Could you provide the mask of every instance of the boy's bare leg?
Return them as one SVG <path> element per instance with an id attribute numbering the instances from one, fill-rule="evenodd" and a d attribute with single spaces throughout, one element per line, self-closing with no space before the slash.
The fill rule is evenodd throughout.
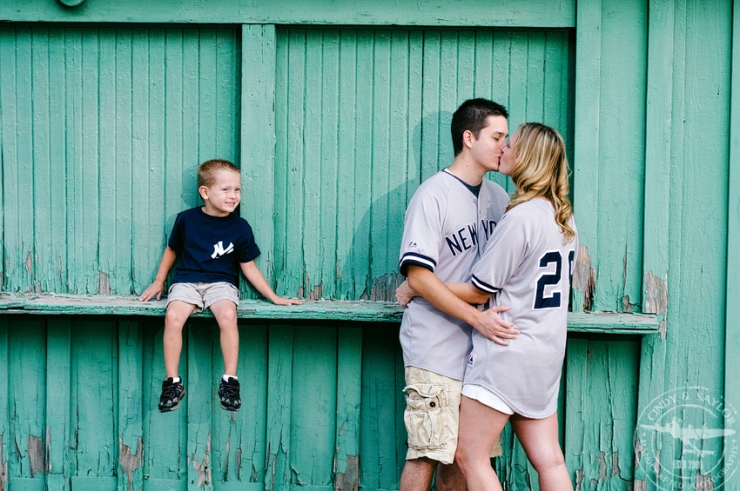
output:
<path id="1" fill-rule="evenodd" d="M 399 491 L 428 491 L 431 485 L 432 479 L 437 462 L 426 458 L 419 458 L 417 459 L 406 460 L 401 477 Z"/>
<path id="2" fill-rule="evenodd" d="M 512 428 L 523 447 L 528 458 L 538 472 L 540 491 L 564 491 L 573 490 L 572 483 L 564 461 L 558 438 L 558 428 L 557 413 L 543 419 L 531 419 L 515 416 L 511 420 Z"/>
<path id="3" fill-rule="evenodd" d="M 466 486 L 465 479 L 457 463 L 446 465 L 441 463 L 437 466 L 436 483 L 436 488 L 440 491 L 466 491 Z"/>
<path id="4" fill-rule="evenodd" d="M 220 328 L 220 343 L 224 360 L 224 373 L 236 376 L 239 351 L 239 335 L 237 321 L 236 304 L 229 300 L 221 300 L 211 305 L 210 308 Z"/>
<path id="5" fill-rule="evenodd" d="M 164 357 L 166 373 L 166 378 L 173 378 L 178 376 L 178 370 L 180 357 L 182 349 L 182 330 L 185 323 L 197 306 L 186 302 L 173 300 L 167 307 L 165 318 L 165 327 L 163 337 Z"/>

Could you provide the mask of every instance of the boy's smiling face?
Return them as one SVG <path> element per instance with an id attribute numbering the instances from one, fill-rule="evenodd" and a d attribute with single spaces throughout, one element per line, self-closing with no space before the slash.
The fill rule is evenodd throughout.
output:
<path id="1" fill-rule="evenodd" d="M 212 186 L 200 186 L 199 192 L 205 203 L 204 212 L 209 215 L 223 217 L 227 216 L 236 209 L 240 202 L 241 196 L 240 174 L 228 169 L 220 169 L 215 172 L 215 181 Z"/>

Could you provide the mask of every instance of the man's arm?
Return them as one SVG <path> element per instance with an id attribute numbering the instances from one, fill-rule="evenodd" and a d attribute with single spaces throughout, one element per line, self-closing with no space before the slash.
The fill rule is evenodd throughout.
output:
<path id="1" fill-rule="evenodd" d="M 300 305 L 304 303 L 298 300 L 285 298 L 277 295 L 267 282 L 253 260 L 245 263 L 240 263 L 241 270 L 245 277 L 256 290 L 271 302 L 277 305 Z"/>
<path id="2" fill-rule="evenodd" d="M 176 252 L 168 246 L 166 246 L 154 281 L 146 289 L 139 298 L 140 301 L 147 301 L 151 299 L 155 296 L 157 300 L 160 300 L 164 289 L 164 285 L 168 273 L 174 264 L 176 259 Z"/>
<path id="3" fill-rule="evenodd" d="M 481 312 L 460 298 L 430 270 L 420 266 L 409 265 L 407 270 L 409 286 L 432 305 L 439 310 L 469 324 L 485 336 L 498 344 L 508 345 L 507 339 L 515 339 L 520 331 L 512 328 L 513 324 L 498 317 L 497 312 L 509 309 L 491 309 Z M 465 292 L 461 292 L 468 298 L 480 299 L 481 295 L 474 292 L 469 292 L 465 286 Z"/>

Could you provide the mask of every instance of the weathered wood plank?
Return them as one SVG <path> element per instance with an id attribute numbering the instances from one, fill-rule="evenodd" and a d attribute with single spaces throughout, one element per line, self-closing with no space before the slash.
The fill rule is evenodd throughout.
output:
<path id="1" fill-rule="evenodd" d="M 268 378 L 268 325 L 261 321 L 241 321 L 240 326 L 240 349 L 238 374 L 241 387 L 242 407 L 237 415 L 236 422 L 235 440 L 231 443 L 233 458 L 229 471 L 229 483 L 236 482 L 242 486 L 259 486 L 264 490 L 267 424 L 267 398 L 271 387 Z"/>
<path id="2" fill-rule="evenodd" d="M 7 456 L 8 463 L 7 474 L 9 479 L 19 478 L 38 479 L 43 483 L 46 470 L 44 446 L 45 433 L 44 416 L 46 405 L 46 351 L 38 348 L 46 346 L 46 327 L 44 319 L 25 318 L 13 323 L 20 328 L 8 330 L 8 368 L 7 372 L 8 405 L 9 424 L 8 445 L 12 449 Z"/>
<path id="3" fill-rule="evenodd" d="M 256 242 L 263 253 L 255 262 L 271 286 L 275 288 L 275 202 L 275 155 L 276 133 L 275 110 L 276 34 L 274 25 L 246 25 L 242 27 L 241 68 L 241 153 L 242 195 L 241 214 L 252 225 Z M 252 292 L 250 288 L 242 287 L 242 292 Z"/>
<path id="4" fill-rule="evenodd" d="M 187 367 L 180 366 L 180 377 L 187 370 L 186 389 L 187 395 L 184 401 L 187 412 L 187 476 L 189 488 L 198 488 L 207 491 L 213 490 L 212 444 L 212 421 L 214 415 L 216 397 L 215 392 L 220 375 L 213 374 L 213 353 L 212 330 L 215 322 L 210 320 L 194 327 L 192 322 L 188 322 L 187 327 L 188 342 Z"/>
<path id="5" fill-rule="evenodd" d="M 674 71 L 682 72 L 682 60 L 676 51 L 681 49 L 682 39 L 676 37 L 676 21 L 675 2 L 671 0 L 651 1 L 647 50 L 648 60 L 646 102 L 645 167 L 644 226 L 642 308 L 643 312 L 654 313 L 660 323 L 660 335 L 643 338 L 640 360 L 640 374 L 637 407 L 638 415 L 666 390 L 666 378 L 665 367 L 667 350 L 666 313 L 668 301 L 668 277 L 670 241 L 670 205 L 671 193 L 681 192 L 677 189 L 672 189 L 675 175 L 670 169 L 682 161 L 681 151 L 674 155 L 673 131 L 682 132 L 680 124 L 673 128 L 674 102 Z M 636 463 L 634 473 L 635 486 L 646 486 L 649 478 L 655 480 L 651 456 L 645 455 L 646 462 L 641 462 L 645 443 L 638 435 L 635 442 L 635 455 Z"/>
<path id="6" fill-rule="evenodd" d="M 406 432 L 403 421 L 403 409 L 405 405 L 402 391 L 404 384 L 403 361 L 399 359 L 398 330 L 397 326 L 380 323 L 372 333 L 365 331 L 363 339 L 362 356 L 361 430 L 360 439 L 360 487 L 366 489 L 397 489 L 406 453 Z M 389 349 L 390 345 L 398 348 Z"/>
<path id="7" fill-rule="evenodd" d="M 27 295 L 0 293 L 0 313 L 15 314 L 22 313 L 56 315 L 128 315 L 163 316 L 165 311 L 165 300 L 140 303 L 135 297 L 90 295 L 86 296 L 31 294 Z M 240 318 L 269 319 L 308 319 L 393 322 L 400 322 L 404 308 L 394 302 L 309 301 L 299 306 L 281 307 L 262 300 L 241 300 L 237 313 Z M 569 330 L 576 332 L 612 332 L 616 334 L 644 334 L 657 331 L 659 324 L 655 316 L 629 313 L 569 313 Z M 213 317 L 209 310 L 193 315 L 193 317 Z"/>
<path id="8" fill-rule="evenodd" d="M 93 4 L 88 3 L 76 8 L 65 9 L 55 2 L 33 4 L 14 2 L 0 5 L 0 19 L 17 22 L 98 22 L 244 24 L 253 23 L 282 24 L 394 25 L 495 26 L 548 27 L 575 27 L 575 2 L 571 0 L 535 0 L 525 3 L 509 0 L 498 1 L 484 9 L 471 10 L 464 0 L 432 0 L 420 6 L 414 3 L 382 0 L 367 4 L 360 2 L 337 4 L 329 0 L 322 0 L 308 4 L 299 0 L 281 0 L 267 4 L 247 2 L 243 0 L 228 0 L 205 6 L 196 0 L 188 0 L 184 2 L 164 1 L 153 4 L 144 0 L 135 0 L 123 3 L 112 0 L 99 0 Z"/>
<path id="9" fill-rule="evenodd" d="M 566 464 L 574 482 L 582 482 L 581 488 L 628 489 L 626 485 L 632 478 L 634 453 L 632 444 L 637 416 L 632 408 L 636 406 L 638 375 L 634 368 L 639 362 L 639 340 L 633 339 L 603 340 L 578 337 L 569 340 L 566 357 L 566 397 L 565 434 Z"/>
<path id="10" fill-rule="evenodd" d="M 337 109 L 339 113 L 339 133 L 337 143 L 337 162 L 351 162 L 355 160 L 357 122 L 354 116 L 354 111 L 358 102 L 356 98 L 357 86 L 361 77 L 357 72 L 357 30 L 341 30 L 339 34 L 338 61 L 338 76 L 339 98 Z M 357 190 L 363 187 L 355 179 L 355 169 L 350 165 L 339 165 L 337 172 L 337 187 L 342 200 L 336 211 L 337 216 L 336 233 L 336 264 L 337 286 L 336 299 L 356 298 L 360 295 L 356 293 L 355 285 L 354 264 L 361 259 L 355 250 L 355 229 L 354 225 L 356 202 L 356 197 L 348 198 L 343 191 L 350 189 Z"/>
<path id="11" fill-rule="evenodd" d="M 118 376 L 117 431 L 118 443 L 117 462 L 118 466 L 117 473 L 118 489 L 130 491 L 142 489 L 142 471 L 144 444 L 143 415 L 144 411 L 143 406 L 151 407 L 144 399 L 142 389 L 144 385 L 143 372 L 143 336 L 139 322 L 123 320 L 118 323 Z"/>
<path id="12" fill-rule="evenodd" d="M 115 488 L 118 465 L 116 461 L 119 445 L 119 440 L 116 429 L 117 376 L 118 372 L 117 355 L 118 334 L 115 319 L 104 319 L 85 318 L 76 322 L 72 334 L 71 373 L 70 386 L 72 390 L 70 409 L 72 429 L 75 447 L 72 457 L 74 461 L 74 476 L 83 480 L 92 478 L 111 479 Z M 111 408 L 105 412 L 101 408 Z M 77 489 L 73 481 L 72 489 Z"/>
<path id="13" fill-rule="evenodd" d="M 0 318 L 0 414 L 4 415 L 9 414 L 9 374 L 10 370 L 9 347 L 9 330 L 7 318 Z M 9 450 L 11 446 L 10 420 L 3 416 L 0 420 L 0 489 L 6 490 L 9 476 Z"/>
<path id="14" fill-rule="evenodd" d="M 334 468 L 334 485 L 335 491 L 357 491 L 359 484 L 360 437 L 361 421 L 361 384 L 357 382 L 362 380 L 362 330 L 358 328 L 340 327 L 338 331 L 337 375 L 336 386 L 337 393 Z"/>
<path id="15" fill-rule="evenodd" d="M 268 364 L 268 379 L 273 387 L 283 387 L 285 390 L 268 391 L 267 400 L 267 433 L 264 487 L 265 491 L 277 491 L 288 488 L 291 481 L 291 470 L 289 465 L 291 457 L 291 411 L 293 402 L 292 391 L 286 388 L 292 387 L 293 375 L 292 358 L 294 329 L 290 324 L 270 324 L 269 333 Z"/>
<path id="16" fill-rule="evenodd" d="M 574 311 L 591 311 L 597 271 L 592 267 L 597 262 L 598 230 L 598 209 L 594 205 L 598 202 L 599 192 L 600 126 L 600 115 L 602 42 L 602 0 L 594 0 L 580 4 L 577 13 L 576 47 L 578 68 L 575 80 L 575 127 L 579 129 L 574 144 L 574 158 L 572 163 L 574 174 L 573 205 L 578 227 L 580 249 L 578 253 L 578 267 L 574 268 L 573 281 L 572 307 Z"/>
<path id="17" fill-rule="evenodd" d="M 581 241 L 594 254 L 594 264 L 598 271 L 595 299 L 593 309 L 601 311 L 633 311 L 641 304 L 642 283 L 643 217 L 647 210 L 643 209 L 643 176 L 645 172 L 645 105 L 647 58 L 647 35 L 648 3 L 644 0 L 630 0 L 615 4 L 605 4 L 602 12 L 600 69 L 601 73 L 598 106 L 600 141 L 598 145 L 598 160 L 580 163 L 598 168 L 597 202 L 577 202 L 576 222 L 581 232 L 580 212 L 596 213 L 597 243 Z M 624 104 L 625 87 L 630 87 L 630 104 Z M 579 185 L 593 187 L 595 183 L 581 181 L 575 185 L 577 194 Z M 630 142 L 630 151 L 625 152 L 625 141 Z"/>
<path id="18" fill-rule="evenodd" d="M 740 386 L 735 382 L 734 374 L 740 373 L 740 357 L 729 355 L 740 352 L 740 319 L 740 302 L 735 301 L 740 297 L 740 287 L 737 280 L 740 276 L 740 3 L 733 3 L 732 68 L 729 154 L 727 238 L 727 268 L 725 326 L 724 389 L 725 404 L 729 407 L 740 408 Z M 740 491 L 740 479 L 726 479 L 724 488 L 728 491 Z M 737 444 L 728 438 L 724 438 L 724 453 L 731 456 Z M 724 428 L 732 427 L 737 414 L 727 413 L 724 418 Z"/>
<path id="19" fill-rule="evenodd" d="M 293 341 L 291 399 L 290 449 L 289 453 L 290 483 L 294 486 L 328 486 L 332 483 L 335 448 L 335 423 L 337 411 L 337 330 L 322 322 L 315 325 L 310 329 L 294 330 Z"/>
<path id="20" fill-rule="evenodd" d="M 72 318 L 56 318 L 48 320 L 46 360 L 46 366 L 53 368 L 47 370 L 46 401 L 46 424 L 45 439 L 47 462 L 47 485 L 50 490 L 59 491 L 69 489 L 68 478 L 71 474 L 72 466 L 70 460 L 71 439 L 72 433 L 70 426 L 71 418 L 71 408 L 72 324 Z"/>

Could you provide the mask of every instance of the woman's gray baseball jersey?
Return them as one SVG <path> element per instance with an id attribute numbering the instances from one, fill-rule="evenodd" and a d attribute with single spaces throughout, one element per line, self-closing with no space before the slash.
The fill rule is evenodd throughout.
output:
<path id="1" fill-rule="evenodd" d="M 510 306 L 510 310 L 499 315 L 504 319 L 511 321 L 521 334 L 507 346 L 498 345 L 475 331 L 472 336 L 473 347 L 465 374 L 464 383 L 484 387 L 503 400 L 515 413 L 532 418 L 545 418 L 557 411 L 557 400 L 566 342 L 570 279 L 578 245 L 576 238 L 565 244 L 565 238 L 555 220 L 554 208 L 550 202 L 540 197 L 516 206 L 504 215 L 484 253 L 473 269 L 472 283 L 482 290 L 493 294 L 492 301 L 494 305 Z M 569 226 L 576 228 L 572 218 Z"/>
<path id="2" fill-rule="evenodd" d="M 508 194 L 498 185 L 484 178 L 478 197 L 459 179 L 444 169 L 426 180 L 415 192 L 406 211 L 399 265 L 401 273 L 405 275 L 408 265 L 422 266 L 432 271 L 442 282 L 470 282 L 472 267 L 482 253 L 488 240 L 509 203 Z M 467 356 L 471 349 L 470 326 L 438 310 L 421 297 L 417 297 L 405 308 L 399 337 L 403 351 L 405 365 L 425 369 L 458 380 L 462 380 Z"/>

